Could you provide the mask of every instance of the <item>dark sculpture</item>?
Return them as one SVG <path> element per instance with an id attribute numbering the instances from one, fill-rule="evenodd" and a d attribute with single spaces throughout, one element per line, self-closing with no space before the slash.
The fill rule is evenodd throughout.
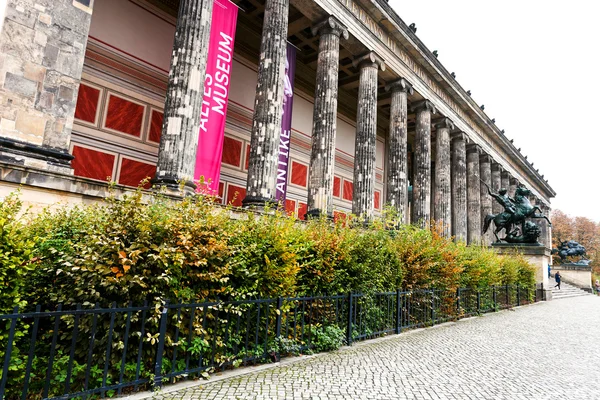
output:
<path id="1" fill-rule="evenodd" d="M 560 256 L 562 264 L 566 262 L 568 257 L 573 257 L 578 256 L 582 257 L 578 261 L 573 263 L 574 264 L 587 265 L 592 261 L 586 258 L 586 250 L 584 246 L 573 240 L 567 241 L 560 241 L 560 247 L 552 249 L 552 254 L 557 254 Z"/>
<path id="2" fill-rule="evenodd" d="M 487 232 L 493 220 L 495 228 L 494 232 L 497 242 L 536 244 L 541 233 L 539 227 L 530 221 L 525 220 L 531 218 L 537 219 L 544 218 L 550 226 L 551 223 L 538 206 L 533 206 L 529 200 L 530 191 L 524 187 L 519 186 L 516 190 L 514 199 L 508 196 L 507 190 L 503 188 L 497 193 L 493 193 L 487 184 L 483 182 L 486 186 L 490 195 L 505 208 L 503 212 L 496 214 L 489 214 L 484 218 L 483 233 Z M 500 239 L 498 235 L 503 229 L 505 232 L 505 237 Z"/>

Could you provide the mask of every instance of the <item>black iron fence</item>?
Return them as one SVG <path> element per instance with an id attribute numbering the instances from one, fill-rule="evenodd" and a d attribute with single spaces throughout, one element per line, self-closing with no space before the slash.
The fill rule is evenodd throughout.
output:
<path id="1" fill-rule="evenodd" d="M 474 289 L 397 291 L 372 295 L 357 294 L 216 302 L 190 304 L 172 303 L 119 307 L 114 303 L 108 307 L 78 305 L 73 309 L 65 309 L 61 304 L 54 310 L 44 310 L 39 306 L 32 312 L 19 312 L 18 307 L 10 314 L 0 315 L 0 352 L 3 356 L 0 383 L 0 399 L 58 399 L 102 397 L 158 387 L 168 382 L 205 376 L 209 373 L 248 364 L 277 360 L 281 356 L 308 352 L 317 347 L 325 334 L 341 336 L 349 346 L 352 342 L 400 332 L 405 329 L 427 326 L 459 318 L 538 301 L 535 287 L 500 286 L 478 290 Z"/>

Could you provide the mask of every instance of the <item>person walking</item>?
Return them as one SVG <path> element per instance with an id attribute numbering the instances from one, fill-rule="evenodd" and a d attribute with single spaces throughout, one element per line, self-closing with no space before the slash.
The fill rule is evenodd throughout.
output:
<path id="1" fill-rule="evenodd" d="M 556 284 L 554 287 L 556 288 L 557 286 L 560 291 L 561 277 L 560 273 L 558 270 L 555 274 L 555 278 Z"/>
<path id="2" fill-rule="evenodd" d="M 549 263 L 548 268 L 548 278 L 551 278 L 551 266 Z"/>
<path id="3" fill-rule="evenodd" d="M 600 297 L 600 280 L 596 280 L 595 283 L 595 288 L 597 295 L 599 295 Z"/>

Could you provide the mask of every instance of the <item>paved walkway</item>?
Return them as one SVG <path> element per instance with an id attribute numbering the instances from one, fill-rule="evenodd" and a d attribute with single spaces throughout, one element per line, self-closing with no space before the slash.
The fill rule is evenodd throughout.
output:
<path id="1" fill-rule="evenodd" d="M 600 399 L 600 297 L 584 296 L 549 302 L 407 333 L 385 339 L 357 345 L 335 352 L 305 359 L 295 363 L 218 381 L 171 393 L 156 394 L 156 399 L 411 399 L 441 399 L 463 400 L 488 399 L 501 400 Z"/>

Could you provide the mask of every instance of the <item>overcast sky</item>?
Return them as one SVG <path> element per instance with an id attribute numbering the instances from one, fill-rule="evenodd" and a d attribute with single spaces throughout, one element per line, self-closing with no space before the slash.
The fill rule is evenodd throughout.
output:
<path id="1" fill-rule="evenodd" d="M 552 208 L 561 210 L 573 216 L 586 216 L 600 223 L 600 121 L 598 110 L 600 91 L 600 2 L 589 0 L 552 1 L 524 0 L 483 1 L 479 0 L 389 0 L 390 4 L 407 24 L 416 23 L 417 35 L 431 51 L 438 50 L 439 59 L 450 72 L 455 72 L 459 83 L 467 90 L 471 90 L 473 99 L 479 104 L 485 104 L 485 111 L 507 135 L 549 181 L 557 195 L 552 201 Z"/>

